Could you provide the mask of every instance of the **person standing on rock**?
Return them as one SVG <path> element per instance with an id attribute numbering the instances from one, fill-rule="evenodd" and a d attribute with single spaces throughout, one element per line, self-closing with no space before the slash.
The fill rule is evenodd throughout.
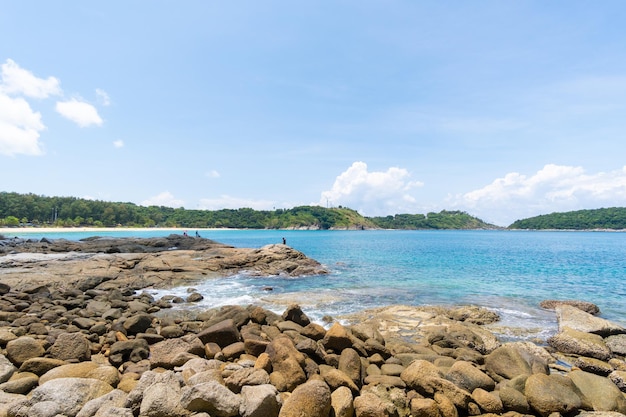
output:
<path id="1" fill-rule="evenodd" d="M 282 239 L 283 245 L 286 245 L 286 239 L 284 236 Z"/>

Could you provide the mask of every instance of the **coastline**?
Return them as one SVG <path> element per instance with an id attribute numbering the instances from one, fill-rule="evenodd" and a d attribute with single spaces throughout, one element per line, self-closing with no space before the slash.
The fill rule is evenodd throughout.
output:
<path id="1" fill-rule="evenodd" d="M 152 228 L 142 227 L 74 227 L 70 228 L 64 227 L 16 227 L 12 228 L 8 227 L 0 227 L 0 234 L 8 237 L 12 234 L 30 234 L 75 232 L 82 233 L 113 232 L 131 232 L 135 231 L 139 232 L 162 231 L 181 232 L 192 230 L 204 231 L 221 230 L 226 230 L 226 229 L 216 228 L 178 228 L 156 227 Z M 227 229 L 229 230 L 236 230 L 234 229 Z"/>

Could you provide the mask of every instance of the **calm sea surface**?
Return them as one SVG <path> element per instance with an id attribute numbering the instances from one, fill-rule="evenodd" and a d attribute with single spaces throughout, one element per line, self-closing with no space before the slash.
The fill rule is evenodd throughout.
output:
<path id="1" fill-rule="evenodd" d="M 195 287 L 206 297 L 198 308 L 235 304 L 259 304 L 281 313 L 287 304 L 298 302 L 310 317 L 319 321 L 325 315 L 336 317 L 370 308 L 394 304 L 421 305 L 480 305 L 497 311 L 502 315 L 504 325 L 524 329 L 534 337 L 544 338 L 556 330 L 555 313 L 542 310 L 537 305 L 544 299 L 579 299 L 595 303 L 600 307 L 603 317 L 626 326 L 626 233 L 605 232 L 455 231 L 296 231 L 200 230 L 201 236 L 239 247 L 259 247 L 287 239 L 287 244 L 326 265 L 331 271 L 330 275 L 298 278 L 237 276 L 208 281 Z M 19 237 L 82 239 L 95 233 L 66 232 L 58 234 L 16 233 Z M 133 231 L 129 232 L 99 232 L 99 236 L 163 236 L 171 233 L 160 231 Z M 154 292 L 155 296 L 170 294 L 186 295 L 186 288 Z M 263 287 L 273 287 L 273 292 L 264 291 Z"/>

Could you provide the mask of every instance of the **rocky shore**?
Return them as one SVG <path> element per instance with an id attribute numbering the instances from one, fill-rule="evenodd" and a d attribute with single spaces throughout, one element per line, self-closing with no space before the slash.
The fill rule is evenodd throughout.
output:
<path id="1" fill-rule="evenodd" d="M 108 244 L 102 252 L 87 252 L 80 242 L 62 242 L 71 252 L 56 251 L 57 242 L 32 242 L 6 250 L 0 260 L 0 416 L 157 417 L 173 416 L 248 417 L 373 417 L 382 416 L 447 417 L 489 415 L 521 416 L 620 415 L 626 412 L 626 329 L 596 316 L 598 308 L 586 303 L 551 301 L 544 305 L 554 310 L 560 331 L 542 346 L 526 342 L 501 343 L 485 326 L 498 320 L 497 314 L 479 307 L 446 308 L 395 306 L 366 312 L 323 326 L 312 322 L 298 305 L 291 305 L 280 315 L 257 306 L 231 306 L 200 311 L 183 308 L 204 295 L 192 292 L 186 301 L 167 296 L 157 300 L 140 289 L 143 284 L 172 285 L 239 270 L 292 274 L 302 271 L 324 273 L 322 266 L 283 245 L 243 251 L 191 238 L 171 237 L 158 243 L 124 241 L 126 248 Z M 189 252 L 183 257 L 168 258 L 159 269 L 152 267 L 162 255 Z M 107 267 L 79 267 L 82 261 L 90 262 L 104 256 Z M 143 269 L 121 267 L 125 260 Z M 202 265 L 212 265 L 216 269 L 202 272 Z M 61 270 L 67 261 L 65 274 L 47 272 Z M 236 263 L 226 254 L 241 258 Z M 161 271 L 166 278 L 155 278 Z"/>

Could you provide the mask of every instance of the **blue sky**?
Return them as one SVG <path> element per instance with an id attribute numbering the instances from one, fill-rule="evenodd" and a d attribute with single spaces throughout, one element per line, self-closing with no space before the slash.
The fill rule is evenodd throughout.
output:
<path id="1" fill-rule="evenodd" d="M 201 209 L 239 208 L 272 209 L 308 204 L 351 207 L 368 216 L 460 209 L 494 224 L 507 225 L 517 219 L 558 211 L 626 205 L 626 4 L 622 1 L 384 1 L 255 2 L 165 1 L 52 2 L 0 2 L 0 190 Z"/>

